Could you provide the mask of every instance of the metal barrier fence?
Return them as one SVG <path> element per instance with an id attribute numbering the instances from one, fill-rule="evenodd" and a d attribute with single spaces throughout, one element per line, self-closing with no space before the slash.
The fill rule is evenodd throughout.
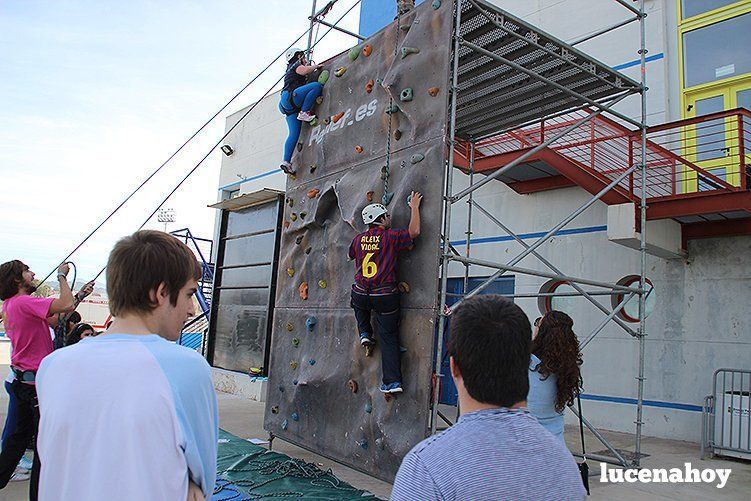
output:
<path id="1" fill-rule="evenodd" d="M 702 429 L 701 458 L 703 459 L 707 454 L 727 456 L 745 459 L 751 459 L 751 370 L 722 368 L 715 371 L 713 377 L 713 393 L 705 398 L 704 408 L 702 414 Z"/>

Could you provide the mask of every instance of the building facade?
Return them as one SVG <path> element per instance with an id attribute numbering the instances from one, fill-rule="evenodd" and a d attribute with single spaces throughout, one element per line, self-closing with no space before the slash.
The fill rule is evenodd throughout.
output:
<path id="1" fill-rule="evenodd" d="M 710 238 L 681 239 L 681 250 L 668 258 L 650 254 L 646 273 L 654 289 L 648 302 L 651 313 L 646 322 L 645 435 L 699 442 L 703 399 L 711 392 L 712 373 L 722 367 L 748 369 L 751 358 L 751 313 L 745 303 L 751 288 L 751 237 L 738 230 Z M 745 36 L 751 31 L 751 1 L 703 0 L 646 0 L 647 50 L 646 63 L 648 125 L 656 125 L 741 107 L 751 109 L 751 56 Z M 634 432 L 638 342 L 616 325 L 610 323 L 584 350 L 584 414 L 594 425 L 610 430 Z M 284 191 L 286 179 L 278 168 L 287 126 L 277 108 L 278 93 L 263 100 L 226 140 L 235 152 L 223 158 L 218 199 L 223 200 L 266 188 Z M 613 241 L 607 205 L 598 201 L 540 249 L 541 254 L 568 275 L 613 282 L 638 273 L 640 256 L 636 251 Z M 510 223 L 512 230 L 531 243 L 592 196 L 578 185 L 522 194 L 495 180 L 473 195 L 496 218 Z M 613 0 L 493 0 L 497 6 L 569 44 L 628 18 L 629 12 Z M 635 22 L 577 44 L 577 48 L 639 81 L 639 24 Z M 472 258 L 497 261 L 518 254 L 523 248 L 482 214 L 473 214 L 470 242 Z M 574 318 L 576 331 L 582 339 L 600 324 L 604 314 L 580 297 L 553 298 L 551 307 L 567 311 Z M 393 19 L 393 0 L 364 0 L 359 31 L 367 37 Z M 467 245 L 465 203 L 454 206 L 451 242 L 461 254 Z M 727 182 L 737 186 L 745 172 L 696 154 L 703 167 Z M 507 280 L 515 295 L 536 294 L 545 285 L 540 278 L 519 275 Z M 531 319 L 540 315 L 538 298 L 515 298 Z M 633 97 L 615 108 L 623 114 L 639 118 L 639 100 Z M 458 190 L 469 185 L 468 175 L 456 173 L 454 182 Z M 531 255 L 518 266 L 545 269 Z M 241 110 L 227 118 L 227 127 L 233 126 L 246 110 Z M 456 279 L 463 277 L 464 269 L 456 263 L 449 274 Z M 476 278 L 491 275 L 493 270 L 472 267 Z M 686 183 L 684 191 L 702 189 Z M 218 224 L 216 238 L 221 238 L 222 224 Z M 744 219 L 736 224 L 740 228 L 749 223 Z"/>

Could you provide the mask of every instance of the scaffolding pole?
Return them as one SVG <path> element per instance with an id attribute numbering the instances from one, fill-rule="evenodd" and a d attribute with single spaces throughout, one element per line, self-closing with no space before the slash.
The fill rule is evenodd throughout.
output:
<path id="1" fill-rule="evenodd" d="M 639 467 L 643 421 L 645 355 L 646 247 L 646 156 L 647 152 L 646 129 L 647 110 L 646 95 L 646 41 L 644 0 L 639 0 L 638 8 L 626 0 L 614 0 L 636 15 L 579 38 L 567 46 L 578 44 L 638 21 L 640 34 L 639 48 L 641 76 L 640 85 L 632 80 L 632 88 L 615 85 L 610 97 L 594 99 L 567 86 L 462 37 L 462 10 L 475 8 L 495 27 L 520 40 L 527 38 L 506 28 L 502 14 L 490 12 L 494 9 L 482 0 L 456 0 L 453 42 L 447 169 L 444 179 L 443 239 L 445 252 L 441 255 L 441 282 L 437 349 L 435 359 L 436 382 L 432 405 L 431 432 L 435 433 L 440 385 L 441 359 L 446 319 L 463 301 L 479 293 L 505 273 L 559 280 L 573 286 L 575 292 L 521 293 L 506 296 L 523 298 L 558 297 L 584 297 L 604 314 L 604 318 L 588 335 L 581 344 L 581 350 L 588 345 L 611 323 L 617 324 L 638 341 L 637 411 L 634 458 L 630 462 L 582 415 L 584 424 L 614 457 L 601 459 L 625 466 Z M 636 126 L 641 134 L 641 156 L 600 191 L 534 242 L 528 244 L 498 218 L 476 202 L 474 192 L 491 181 L 496 180 L 540 151 L 571 133 L 604 112 Z M 638 173 L 641 180 L 639 199 L 640 239 L 640 265 L 638 286 L 627 287 L 617 283 L 572 276 L 563 272 L 536 250 L 565 226 L 609 192 L 616 189 L 623 180 Z M 469 185 L 454 195 L 453 177 L 454 155 L 458 128 L 463 130 L 468 120 L 465 115 L 457 128 L 457 104 L 459 89 L 460 48 L 464 48 L 523 74 L 561 93 L 560 104 L 572 102 L 569 108 L 559 107 L 555 112 L 503 127 L 504 121 L 486 119 L 504 132 L 490 132 L 488 128 L 465 134 L 469 139 L 469 177 Z M 587 115 L 552 135 L 542 139 L 540 143 L 480 180 L 475 179 L 476 142 L 568 113 L 573 110 L 587 110 Z M 525 249 L 506 264 L 473 258 L 471 252 L 473 209 L 478 210 L 512 237 Z M 451 206 L 468 195 L 466 226 L 466 247 L 463 257 L 451 244 Z M 464 265 L 463 294 L 449 294 L 447 288 L 449 269 L 452 261 Z M 615 104 L 638 92 L 641 100 L 641 115 L 639 120 L 613 110 Z M 618 316 L 633 297 L 638 296 L 638 328 L 632 328 Z M 471 291 L 468 290 L 472 265 L 497 270 Z M 518 263 L 531 254 L 552 272 L 519 267 Z M 530 36 L 525 43 L 557 59 L 563 56 Z M 624 297 L 615 308 L 607 308 L 594 297 L 615 295 Z M 445 307 L 448 296 L 458 299 L 450 308 Z M 596 287 L 605 290 L 585 290 L 582 286 Z M 607 77 L 595 75 L 598 80 L 605 81 Z M 573 67 L 582 66 L 569 60 Z"/>

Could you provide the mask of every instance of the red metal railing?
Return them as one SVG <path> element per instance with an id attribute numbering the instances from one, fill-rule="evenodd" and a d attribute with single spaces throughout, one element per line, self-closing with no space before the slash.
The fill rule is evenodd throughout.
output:
<path id="1" fill-rule="evenodd" d="M 647 199 L 673 198 L 700 191 L 728 192 L 749 189 L 746 168 L 751 160 L 751 112 L 742 108 L 649 127 L 647 131 L 646 167 L 646 187 Z M 554 151 L 586 170 L 613 180 L 641 158 L 641 132 L 609 118 L 599 115 L 549 146 Z M 526 149 L 540 144 L 545 138 L 585 117 L 589 110 L 582 110 L 499 135 L 476 143 L 475 158 L 479 159 Z M 641 174 L 637 171 L 622 181 L 620 187 L 635 201 L 641 197 Z"/>

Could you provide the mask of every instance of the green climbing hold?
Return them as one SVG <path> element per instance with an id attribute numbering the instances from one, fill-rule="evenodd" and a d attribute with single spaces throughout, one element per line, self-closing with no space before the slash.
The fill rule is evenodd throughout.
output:
<path id="1" fill-rule="evenodd" d="M 394 192 L 386 192 L 382 197 L 382 203 L 387 206 L 389 205 L 392 200 L 394 196 Z"/>
<path id="2" fill-rule="evenodd" d="M 412 164 L 416 164 L 424 160 L 425 156 L 423 154 L 417 153 L 419 154 L 413 154 L 410 158 L 411 165 Z"/>
<path id="3" fill-rule="evenodd" d="M 431 5 L 434 10 L 437 10 L 441 5 L 441 0 L 433 0 L 432 4 Z"/>
<path id="4" fill-rule="evenodd" d="M 359 45 L 350 49 L 348 53 L 348 58 L 349 56 L 350 61 L 354 61 L 359 57 L 361 50 L 361 46 Z"/>
<path id="5" fill-rule="evenodd" d="M 329 78 L 330 73 L 329 70 L 322 70 L 318 78 L 318 83 L 322 84 L 320 85 L 325 85 L 327 82 Z"/>
<path id="6" fill-rule="evenodd" d="M 385 113 L 390 115 L 393 114 L 397 113 L 399 111 L 399 107 L 397 105 L 393 105 L 389 107 L 388 106 L 385 110 Z"/>
<path id="7" fill-rule="evenodd" d="M 316 117 L 314 117 L 309 123 L 311 127 L 314 127 L 318 125 L 319 123 L 318 118 Z"/>
<path id="8" fill-rule="evenodd" d="M 300 342 L 301 341 L 297 338 L 293 338 L 292 343 L 295 347 L 299 346 Z"/>
<path id="9" fill-rule="evenodd" d="M 401 51 L 401 58 L 403 59 L 407 57 L 408 55 L 412 54 L 416 54 L 420 52 L 421 51 L 417 48 L 413 47 L 402 47 L 400 53 Z"/>
<path id="10" fill-rule="evenodd" d="M 400 94 L 400 100 L 403 102 L 408 102 L 412 100 L 413 98 L 413 92 L 412 88 L 406 87 L 408 88 L 403 89 Z"/>

